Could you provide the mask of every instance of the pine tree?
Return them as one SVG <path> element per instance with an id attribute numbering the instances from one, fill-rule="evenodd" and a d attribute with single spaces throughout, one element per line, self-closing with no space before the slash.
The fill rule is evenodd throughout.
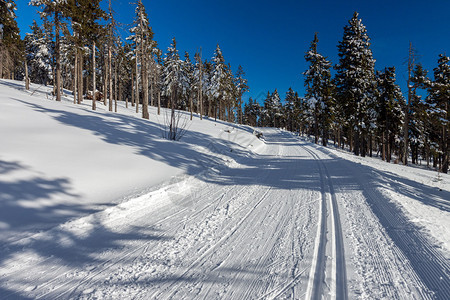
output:
<path id="1" fill-rule="evenodd" d="M 263 126 L 274 127 L 279 127 L 280 123 L 280 119 L 282 115 L 282 106 L 280 97 L 276 88 L 275 90 L 271 95 L 269 91 L 266 98 L 264 102 L 264 108 L 262 112 L 263 124 Z"/>
<path id="2" fill-rule="evenodd" d="M 149 24 L 148 15 L 144 6 L 141 0 L 139 0 L 135 12 L 134 27 L 129 30 L 133 34 L 126 39 L 133 41 L 136 67 L 136 86 L 138 86 L 139 78 L 141 78 L 142 84 L 142 109 L 143 107 L 142 117 L 148 120 L 149 116 L 148 110 L 149 98 L 149 69 L 152 62 L 153 48 L 157 45 L 153 40 L 153 31 Z M 136 100 L 138 97 L 138 88 L 136 88 Z M 136 107 L 136 112 L 138 112 L 138 107 Z M 140 72 L 138 71 L 140 66 Z"/>
<path id="3" fill-rule="evenodd" d="M 192 62 L 191 60 L 188 52 L 185 52 L 184 69 L 186 81 L 186 88 L 185 86 L 186 91 L 186 95 L 189 108 L 190 116 L 190 120 L 193 120 L 194 102 L 195 94 L 198 88 L 196 83 L 197 79 L 195 73 L 195 66 Z"/>
<path id="4" fill-rule="evenodd" d="M 294 131 L 295 117 L 295 103 L 297 99 L 296 98 L 296 94 L 292 88 L 290 87 L 287 92 L 286 94 L 285 101 L 285 114 L 287 122 L 287 129 L 290 131 Z"/>
<path id="5" fill-rule="evenodd" d="M 244 105 L 243 116 L 243 124 L 246 124 L 252 126 L 258 126 L 258 122 L 260 107 L 257 101 L 252 99 L 251 97 L 250 97 L 247 104 L 246 102 Z"/>
<path id="6" fill-rule="evenodd" d="M 450 126 L 450 58 L 443 54 L 439 54 L 438 65 L 434 70 L 434 81 L 431 82 L 429 89 L 429 103 L 434 114 L 435 114 L 440 133 L 439 146 L 442 157 L 442 162 L 440 166 L 440 171 L 444 173 L 448 173 L 449 164 Z"/>
<path id="7" fill-rule="evenodd" d="M 309 63 L 309 67 L 307 71 L 303 73 L 305 77 L 306 97 L 313 108 L 314 129 L 315 141 L 317 143 L 320 135 L 322 137 L 323 146 L 326 146 L 332 117 L 331 113 L 332 111 L 333 93 L 333 87 L 330 70 L 331 64 L 328 60 L 317 51 L 318 38 L 316 33 L 309 49 L 305 56 L 306 61 Z"/>
<path id="8" fill-rule="evenodd" d="M 213 65 L 213 71 L 211 81 L 211 91 L 215 101 L 215 120 L 218 114 L 219 119 L 224 119 L 225 112 L 227 103 L 227 99 L 229 102 L 231 95 L 231 91 L 232 77 L 231 72 L 228 65 L 226 64 L 219 45 L 217 45 L 212 61 Z M 229 114 L 227 118 L 230 118 Z"/>
<path id="9" fill-rule="evenodd" d="M 238 120 L 239 124 L 243 123 L 242 102 L 242 98 L 243 94 L 249 90 L 248 81 L 244 78 L 245 74 L 245 73 L 241 65 L 239 65 L 237 72 L 235 76 L 235 83 L 237 90 L 237 94 Z"/>
<path id="10" fill-rule="evenodd" d="M 52 78 L 52 44 L 47 40 L 43 30 L 37 23 L 34 19 L 33 23 L 30 27 L 32 33 L 27 33 L 24 40 L 25 42 L 25 46 L 26 56 L 27 62 L 30 67 L 30 78 L 32 82 L 38 83 L 46 85 Z"/>
<path id="11" fill-rule="evenodd" d="M 198 51 L 195 55 L 195 61 L 193 75 L 194 75 L 192 84 L 194 85 L 194 91 L 196 91 L 197 95 L 197 111 L 199 112 L 200 118 L 202 121 L 204 111 L 203 110 L 203 89 L 205 78 L 206 80 L 205 75 L 204 68 L 201 55 L 201 49 L 199 54 Z"/>
<path id="12" fill-rule="evenodd" d="M 345 127 L 347 134 L 351 141 L 349 145 L 356 155 L 366 156 L 366 144 L 369 131 L 371 115 L 373 108 L 373 101 L 376 85 L 374 70 L 375 61 L 372 56 L 372 52 L 370 49 L 370 41 L 365 27 L 362 23 L 361 19 L 358 19 L 358 14 L 356 11 L 352 18 L 344 28 L 343 40 L 339 42 L 338 48 L 340 60 L 338 65 L 336 65 L 336 79 L 338 107 L 342 110 L 343 117 L 342 120 L 346 120 Z"/>
<path id="13" fill-rule="evenodd" d="M 23 57 L 22 55 L 23 51 L 23 43 L 20 37 L 20 32 L 16 20 L 16 5 L 14 0 L 4 0 L 0 2 L 0 78 L 14 78 L 15 70 L 22 61 Z"/>
<path id="14" fill-rule="evenodd" d="M 384 72 L 377 72 L 378 88 L 378 93 L 376 109 L 377 113 L 377 126 L 382 146 L 382 159 L 390 162 L 395 140 L 400 137 L 402 121 L 403 121 L 404 114 L 402 110 L 402 104 L 404 104 L 404 99 L 399 86 L 396 83 L 395 67 L 385 68 Z"/>
<path id="15" fill-rule="evenodd" d="M 53 21 L 55 29 L 55 72 L 56 78 L 55 83 L 56 101 L 61 101 L 61 55 L 60 42 L 61 20 L 63 17 L 62 12 L 67 9 L 67 0 L 31 0 L 29 5 L 37 6 L 41 7 L 41 17 L 49 16 L 53 17 Z"/>
<path id="16" fill-rule="evenodd" d="M 427 166 L 429 166 L 430 150 L 431 141 L 430 138 L 430 130 L 431 126 L 428 125 L 430 119 L 428 113 L 427 105 L 420 95 L 417 94 L 417 89 L 426 89 L 430 81 L 427 77 L 427 71 L 423 68 L 421 64 L 415 64 L 412 73 L 408 78 L 409 87 L 408 96 L 410 100 L 407 105 L 409 109 L 408 118 L 409 123 L 408 126 L 408 137 L 411 150 L 412 163 L 417 165 L 418 161 L 419 151 L 422 150 L 422 156 L 426 158 Z M 405 116 L 405 123 L 406 121 L 406 114 Z"/>
<path id="17" fill-rule="evenodd" d="M 180 58 L 176 46 L 177 46 L 175 38 L 173 38 L 172 43 L 169 47 L 167 51 L 166 55 L 164 59 L 163 82 L 164 82 L 163 94 L 170 98 L 171 107 L 171 114 L 169 123 L 169 127 L 168 140 L 177 140 L 177 122 L 175 114 L 175 109 L 179 102 L 179 95 L 182 91 L 186 81 L 185 74 L 183 70 L 183 62 Z"/>

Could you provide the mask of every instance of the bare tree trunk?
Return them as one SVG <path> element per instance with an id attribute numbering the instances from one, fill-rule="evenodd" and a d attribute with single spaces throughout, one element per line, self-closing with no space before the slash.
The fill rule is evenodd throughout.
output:
<path id="1" fill-rule="evenodd" d="M 119 100 L 118 97 L 117 90 L 118 92 L 117 81 L 117 58 L 114 65 L 114 96 L 115 112 L 117 112 L 117 101 Z"/>
<path id="2" fill-rule="evenodd" d="M 24 62 L 25 68 L 25 89 L 28 90 L 29 90 L 29 82 L 30 84 L 29 80 L 28 71 L 28 67 L 26 59 L 25 60 L 25 64 Z"/>
<path id="3" fill-rule="evenodd" d="M 78 68 L 78 56 L 76 52 L 75 57 L 75 59 L 73 73 L 73 88 L 74 104 L 76 104 L 77 94 L 77 86 Z"/>
<path id="4" fill-rule="evenodd" d="M 149 119 L 148 104 L 149 97 L 148 82 L 147 62 L 147 58 L 145 53 L 144 52 L 144 46 L 145 42 L 141 43 L 141 56 L 142 86 L 143 90 L 142 111 L 142 118 L 147 119 Z"/>
<path id="5" fill-rule="evenodd" d="M 60 29 L 59 12 L 55 10 L 54 14 L 55 28 L 55 48 L 56 70 L 56 101 L 61 101 L 61 69 L 60 48 Z"/>
<path id="6" fill-rule="evenodd" d="M 3 44 L 1 39 L 0 41 L 0 79 L 3 78 L 3 56 L 4 58 L 3 53 Z"/>
<path id="7" fill-rule="evenodd" d="M 200 120 L 204 119 L 203 118 L 203 110 L 202 87 L 202 76 L 203 78 L 202 69 L 202 62 L 201 53 L 200 51 L 199 66 L 200 70 L 199 75 L 199 89 L 198 94 L 199 92 L 199 97 L 200 115 Z"/>
<path id="8" fill-rule="evenodd" d="M 157 94 L 158 100 L 158 115 L 160 115 L 161 103 L 161 93 L 159 89 L 158 90 Z"/>
<path id="9" fill-rule="evenodd" d="M 192 93 L 193 92 L 189 93 L 190 110 L 190 119 L 192 122 L 193 116 L 193 97 Z"/>
<path id="10" fill-rule="evenodd" d="M 108 59 L 107 59 L 104 54 L 104 72 L 103 81 L 104 79 L 103 86 L 103 103 L 106 107 L 107 104 L 108 94 L 108 84 L 109 80 L 108 75 Z"/>
<path id="11" fill-rule="evenodd" d="M 408 155 L 409 133 L 409 120 L 410 106 L 412 101 L 413 93 L 413 88 L 411 85 L 411 77 L 415 64 L 415 58 L 414 51 L 411 41 L 410 43 L 409 49 L 408 66 L 408 77 L 407 81 L 408 91 L 408 103 L 406 103 L 405 107 L 404 134 L 404 139 L 403 160 L 403 164 L 406 165 L 408 164 Z"/>
<path id="12" fill-rule="evenodd" d="M 113 111 L 113 88 L 112 83 L 113 85 L 112 72 L 112 48 L 110 44 L 108 47 L 108 68 L 109 86 L 109 111 Z"/>
<path id="13" fill-rule="evenodd" d="M 153 73 L 152 67 L 150 70 L 151 75 L 150 73 L 150 105 L 153 106 L 154 106 L 154 79 L 152 75 Z"/>
<path id="14" fill-rule="evenodd" d="M 131 104 L 133 108 L 135 104 L 135 94 L 133 90 L 133 89 L 135 85 L 135 78 L 134 71 L 130 72 L 132 73 L 131 76 L 132 74 L 131 83 Z"/>
<path id="15" fill-rule="evenodd" d="M 138 55 L 136 52 L 136 57 L 135 64 L 136 70 L 135 89 L 136 97 L 135 95 L 136 107 L 136 113 L 139 113 L 139 84 L 138 61 Z"/>
<path id="16" fill-rule="evenodd" d="M 78 49 L 78 56 L 79 54 L 78 61 L 78 77 L 77 81 L 78 85 L 78 104 L 82 104 L 81 103 L 83 99 L 83 77 L 82 73 L 83 67 L 83 60 L 82 53 L 80 49 Z"/>
<path id="17" fill-rule="evenodd" d="M 93 71 L 93 93 L 92 106 L 92 110 L 96 110 L 96 55 L 95 44 L 95 40 L 93 43 L 92 49 L 92 53 Z"/>

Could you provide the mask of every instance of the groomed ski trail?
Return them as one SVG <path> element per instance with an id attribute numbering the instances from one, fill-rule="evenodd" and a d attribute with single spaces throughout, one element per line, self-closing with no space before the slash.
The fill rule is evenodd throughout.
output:
<path id="1" fill-rule="evenodd" d="M 14 258 L 5 262 L 0 271 L 1 299 L 35 298 L 40 299 L 301 299 L 351 299 L 355 298 L 416 299 L 439 299 L 447 291 L 448 277 L 444 278 L 438 287 L 441 291 L 432 291 L 433 287 L 421 278 L 428 273 L 434 276 L 448 275 L 448 262 L 425 240 L 430 271 L 418 271 L 413 258 L 422 259 L 418 254 L 405 253 L 405 248 L 389 227 L 391 223 L 407 226 L 406 220 L 389 215 L 390 205 L 385 202 L 376 203 L 379 195 L 373 186 L 369 186 L 358 178 L 359 166 L 337 158 L 328 152 L 289 133 L 274 129 L 263 129 L 266 143 L 259 153 L 242 158 L 229 166 L 214 168 L 198 176 L 182 178 L 121 204 L 67 223 L 25 239 L 3 246 L 0 251 Z M 423 236 L 414 232 L 407 235 L 423 240 Z"/>

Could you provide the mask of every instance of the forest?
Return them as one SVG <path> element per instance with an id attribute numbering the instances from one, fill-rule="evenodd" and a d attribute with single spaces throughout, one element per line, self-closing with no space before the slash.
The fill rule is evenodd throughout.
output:
<path id="1" fill-rule="evenodd" d="M 40 22 L 35 21 L 22 40 L 16 20 L 16 5 L 14 0 L 1 0 L 0 8 L 0 78 L 22 80 L 28 89 L 29 82 L 53 86 L 53 98 L 60 102 L 64 90 L 70 91 L 74 103 L 80 104 L 85 100 L 91 101 L 93 111 L 100 104 L 108 107 L 109 111 L 117 111 L 118 100 L 134 108 L 144 119 L 149 119 L 148 106 L 158 107 L 158 115 L 162 108 L 171 108 L 170 124 L 177 123 L 176 110 L 189 111 L 191 120 L 193 115 L 260 127 L 276 127 L 313 137 L 315 142 L 326 146 L 331 144 L 361 156 L 380 156 L 385 162 L 423 164 L 444 173 L 449 170 L 450 90 L 450 58 L 443 53 L 436 58 L 436 67 L 426 71 L 418 61 L 416 50 L 411 41 L 407 55 L 407 91 L 402 92 L 396 78 L 396 69 L 390 65 L 376 71 L 368 32 L 356 11 L 343 28 L 343 35 L 337 46 L 339 61 L 333 63 L 318 51 L 319 39 L 316 33 L 304 55 L 309 68 L 298 72 L 303 78 L 306 93 L 302 95 L 290 88 L 282 100 L 277 90 L 267 92 L 266 98 L 244 100 L 249 84 L 242 65 L 234 73 L 218 44 L 211 58 L 205 58 L 202 52 L 179 54 L 175 37 L 166 51 L 158 48 L 144 4 L 139 0 L 135 5 L 135 16 L 128 26 L 117 23 L 109 0 L 109 9 L 102 10 L 102 0 L 30 0 L 29 4 L 39 8 Z M 177 140 L 177 131 L 171 127 L 167 138 Z M 129 35 L 122 36 L 117 29 L 125 26 Z"/>

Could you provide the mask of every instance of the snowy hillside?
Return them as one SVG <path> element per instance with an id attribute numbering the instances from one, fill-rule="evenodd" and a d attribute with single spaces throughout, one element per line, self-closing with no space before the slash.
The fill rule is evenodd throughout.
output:
<path id="1" fill-rule="evenodd" d="M 163 139 L 165 110 L 160 117 L 152 107 L 149 121 L 141 119 L 133 107 L 127 108 L 120 102 L 118 113 L 107 112 L 102 104 L 93 112 L 89 102 L 76 106 L 68 92 L 60 104 L 50 98 L 50 88 L 36 85 L 26 92 L 21 82 L 0 79 L 0 299 L 319 299 L 323 297 L 336 299 L 448 299 L 450 292 L 450 176 L 418 168 L 387 164 L 376 159 L 355 157 L 347 153 L 315 145 L 302 138 L 278 129 L 262 129 L 264 140 L 257 139 L 252 128 L 196 117 L 188 123 L 186 135 L 178 143 Z"/>

